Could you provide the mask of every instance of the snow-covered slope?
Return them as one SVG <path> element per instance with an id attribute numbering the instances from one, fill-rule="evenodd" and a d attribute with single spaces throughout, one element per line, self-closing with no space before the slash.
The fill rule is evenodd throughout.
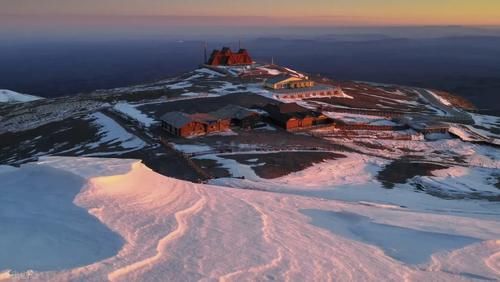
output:
<path id="1" fill-rule="evenodd" d="M 10 103 L 27 102 L 41 99 L 43 98 L 39 97 L 31 95 L 18 93 L 10 90 L 0 89 L 0 103 Z"/>
<path id="2" fill-rule="evenodd" d="M 0 198 L 0 219 L 9 225 L 9 236 L 0 235 L 1 247 L 9 246 L 10 252 L 0 252 L 0 279 L 47 281 L 89 280 L 96 281 L 183 281 L 206 280 L 233 281 L 251 280 L 304 281 L 390 281 L 415 280 L 426 281 L 447 280 L 460 281 L 472 279 L 497 280 L 500 274 L 500 221 L 478 215 L 472 216 L 417 211 L 394 206 L 327 200 L 320 198 L 195 184 L 161 176 L 134 160 L 75 158 L 46 158 L 33 165 L 25 165 L 18 169 L 0 167 L 0 177 L 9 180 L 0 187 L 0 194 L 9 196 Z M 100 248 L 105 254 L 93 256 L 94 261 L 78 260 L 72 266 L 40 268 L 31 259 L 42 254 L 45 261 L 64 261 L 87 251 L 88 246 Z M 62 215 L 54 210 L 58 204 L 70 206 L 72 202 L 99 220 L 100 224 L 89 225 L 81 212 Z M 14 241 L 24 237 L 28 242 L 51 243 L 51 247 L 40 253 Z M 46 222 L 54 223 L 43 227 L 45 235 L 38 237 L 29 228 Z M 41 197 L 41 201 L 33 201 L 27 206 L 12 199 L 32 198 Z M 109 242 L 124 242 L 119 252 L 109 248 Z M 72 252 L 59 248 L 62 241 L 72 246 Z M 36 182 L 50 185 L 35 185 L 27 176 L 37 177 Z M 109 236 L 106 242 L 97 240 L 103 233 Z M 36 211 L 44 216 L 29 216 L 31 211 Z M 369 177 L 358 181 L 372 182 Z"/>
<path id="3" fill-rule="evenodd" d="M 293 281 L 423 281 L 500 280 L 500 224 L 499 185 L 500 151 L 495 147 L 464 142 L 442 133 L 431 142 L 409 130 L 397 130 L 393 139 L 363 131 L 353 135 L 312 132 L 312 136 L 282 132 L 271 125 L 252 131 L 235 130 L 232 135 L 171 141 L 172 148 L 159 145 L 155 124 L 166 111 L 206 112 L 232 104 L 250 108 L 273 102 L 258 76 L 249 80 L 237 78 L 232 69 L 222 73 L 202 68 L 178 77 L 158 82 L 36 102 L 0 107 L 0 159 L 2 164 L 23 165 L 19 168 L 0 166 L 0 280 L 69 281 L 191 281 L 195 280 L 246 281 L 262 280 Z M 331 102 L 301 101 L 302 106 L 322 111 L 328 116 L 354 124 L 398 126 L 400 121 L 385 116 L 385 111 L 401 110 L 412 117 L 423 115 L 446 121 L 469 117 L 426 91 L 386 85 L 348 82 L 340 84 L 351 99 L 332 98 Z M 498 138 L 499 118 L 474 114 L 463 128 L 474 138 Z M 201 180 L 195 165 L 212 177 L 208 186 L 160 176 L 136 160 L 44 157 L 49 155 L 141 158 L 155 171 L 185 179 Z M 316 161 L 304 169 L 300 157 L 288 157 L 300 151 L 306 159 L 317 153 L 343 155 Z M 1 90 L 0 97 L 9 103 L 38 98 Z M 274 169 L 281 165 L 276 154 L 291 164 L 278 169 L 276 178 L 264 178 L 257 168 Z M 409 156 L 411 164 L 439 165 L 440 169 L 422 172 L 411 170 L 403 162 Z M 267 76 L 296 71 L 268 66 L 259 68 Z M 194 165 L 177 152 L 193 155 Z M 38 163 L 24 164 L 39 159 Z"/>

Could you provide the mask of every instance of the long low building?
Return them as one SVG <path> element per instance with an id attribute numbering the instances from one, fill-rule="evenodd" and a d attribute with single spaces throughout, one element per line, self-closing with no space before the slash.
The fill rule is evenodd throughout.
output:
<path id="1" fill-rule="evenodd" d="M 447 133 L 451 127 L 448 123 L 437 121 L 427 118 L 416 118 L 406 117 L 400 120 L 402 123 L 407 125 L 411 128 L 418 132 L 425 134 L 436 133 Z"/>
<path id="2" fill-rule="evenodd" d="M 265 81 L 264 85 L 268 88 L 276 90 L 281 89 L 288 89 L 303 88 L 312 87 L 315 85 L 315 81 L 309 80 L 307 76 L 299 77 L 284 74 L 282 75 L 278 75 L 270 78 Z"/>
<path id="3" fill-rule="evenodd" d="M 311 87 L 300 88 L 280 89 L 272 91 L 273 94 L 273 98 L 280 100 L 298 100 L 314 98 L 339 97 L 345 97 L 345 95 L 340 87 L 334 87 L 326 85 L 321 84 L 317 84 Z"/>
<path id="4" fill-rule="evenodd" d="M 313 98 L 338 97 L 346 97 L 341 88 L 323 84 L 318 84 L 311 80 L 306 76 L 300 77 L 288 75 L 277 75 L 279 76 L 271 77 L 264 82 L 264 86 L 269 89 L 272 94 L 274 99 L 281 100 L 299 100 Z"/>
<path id="5" fill-rule="evenodd" d="M 261 118 L 260 114 L 255 111 L 239 106 L 230 104 L 216 111 L 208 113 L 211 115 L 219 118 L 220 119 L 229 119 L 231 122 L 231 126 L 233 126 L 246 129 L 250 129 L 255 127 L 261 122 Z"/>
<path id="6" fill-rule="evenodd" d="M 260 114 L 255 111 L 240 106 L 232 105 L 228 105 L 218 110 L 207 113 L 203 113 L 189 114 L 175 111 L 167 113 L 161 117 L 162 128 L 169 133 L 176 136 L 183 137 L 199 136 L 211 133 L 228 131 L 233 126 L 248 129 L 256 127 L 261 121 Z"/>
<path id="7" fill-rule="evenodd" d="M 295 103 L 285 103 L 277 105 L 266 105 L 264 109 L 268 112 L 271 120 L 277 125 L 287 130 L 292 131 L 296 130 L 309 128 L 318 125 L 330 124 L 334 121 L 321 113 L 313 111 L 309 109 L 303 107 Z"/>
<path id="8" fill-rule="evenodd" d="M 209 114 L 188 114 L 181 112 L 169 112 L 161 117 L 162 128 L 171 134 L 176 136 L 185 137 L 196 136 L 216 132 L 221 132 L 229 130 L 231 121 L 228 119 L 221 119 Z"/>

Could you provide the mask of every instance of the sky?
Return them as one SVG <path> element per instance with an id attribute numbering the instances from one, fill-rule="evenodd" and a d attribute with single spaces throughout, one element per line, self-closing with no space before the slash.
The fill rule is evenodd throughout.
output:
<path id="1" fill-rule="evenodd" d="M 493 25 L 500 24 L 500 0 L 417 0 L 312 0 L 308 1 L 300 0 L 253 0 L 249 1 L 235 0 L 84 0 L 0 0 L 0 13 L 4 14 L 27 15 L 84 15 L 95 16 L 99 15 L 142 16 L 195 16 L 224 17 L 231 16 L 264 17 L 287 20 L 291 22 L 302 24 L 318 24 L 331 23 L 355 25 L 378 24 L 403 25 L 448 25 L 452 24 L 469 25 Z"/>
<path id="2" fill-rule="evenodd" d="M 496 0 L 329 0 L 248 0 L 244 1 L 240 0 L 0 0 L 0 34 L 35 36 L 42 34 L 56 33 L 63 34 L 79 33 L 83 34 L 96 33 L 111 34 L 153 32 L 151 30 L 184 33 L 196 33 L 195 26 L 204 29 L 215 26 L 228 28 L 239 27 L 292 27 L 387 26 L 427 26 L 431 25 L 500 26 L 500 1 Z"/>

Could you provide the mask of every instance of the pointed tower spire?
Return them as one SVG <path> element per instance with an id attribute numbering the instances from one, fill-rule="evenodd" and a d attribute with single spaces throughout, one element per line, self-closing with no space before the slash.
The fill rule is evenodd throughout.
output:
<path id="1" fill-rule="evenodd" d="M 238 43 L 239 45 L 239 50 L 241 50 L 241 41 L 240 39 Z"/>

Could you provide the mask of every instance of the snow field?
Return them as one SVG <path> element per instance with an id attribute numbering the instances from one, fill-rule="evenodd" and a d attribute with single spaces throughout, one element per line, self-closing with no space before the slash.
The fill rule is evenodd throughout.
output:
<path id="1" fill-rule="evenodd" d="M 100 128 L 98 135 L 101 136 L 100 142 L 90 146 L 98 147 L 100 143 L 119 143 L 120 146 L 125 149 L 139 149 L 145 147 L 146 143 L 137 137 L 133 135 L 128 132 L 122 127 L 112 119 L 100 112 L 96 112 L 88 116 Z"/>
<path id="2" fill-rule="evenodd" d="M 474 276 L 496 279 L 498 269 L 496 256 L 500 249 L 500 243 L 495 240 L 500 235 L 500 223 L 494 220 L 428 213 L 294 195 L 234 189 L 190 183 L 158 175 L 135 160 L 92 159 L 84 158 L 48 158 L 34 165 L 54 168 L 62 179 L 76 176 L 87 180 L 86 184 L 76 196 L 74 203 L 87 210 L 103 224 L 123 238 L 124 244 L 117 255 L 84 266 L 58 271 L 49 270 L 30 273 L 31 279 L 56 281 L 75 280 L 105 280 L 118 281 L 167 279 L 176 281 L 207 280 L 236 281 L 266 278 L 277 280 L 328 280 L 399 281 L 403 279 L 414 280 L 467 280 Z M 326 221 L 335 220 L 327 213 L 345 213 L 367 218 L 374 224 L 382 224 L 415 232 L 426 232 L 470 237 L 480 241 L 457 249 L 443 250 L 432 253 L 431 259 L 415 266 L 394 258 L 378 243 L 364 241 L 357 238 L 377 231 L 371 224 L 363 225 L 357 234 L 339 234 L 317 224 L 317 215 L 304 213 L 308 210 L 317 210 Z M 15 271 L 2 276 L 12 277 L 24 274 Z M 426 244 L 416 237 L 408 243 Z M 479 267 L 471 269 L 467 262 L 472 262 Z"/>
<path id="3" fill-rule="evenodd" d="M 156 123 L 156 121 L 140 111 L 137 108 L 130 104 L 125 102 L 120 102 L 113 106 L 113 109 L 117 111 L 126 115 L 142 124 L 147 127 L 148 127 Z"/>

